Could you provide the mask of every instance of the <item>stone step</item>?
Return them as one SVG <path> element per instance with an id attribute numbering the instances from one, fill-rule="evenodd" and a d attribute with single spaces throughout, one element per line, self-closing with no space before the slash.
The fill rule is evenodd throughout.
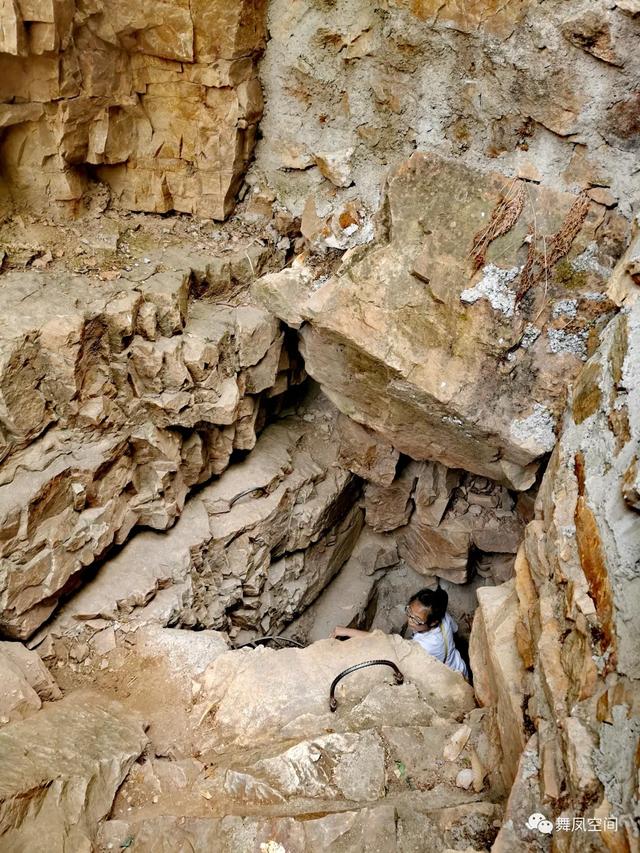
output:
<path id="1" fill-rule="evenodd" d="M 108 815 L 116 792 L 134 761 L 141 754 L 147 742 L 141 719 L 117 702 L 97 692 L 85 691 L 72 694 L 44 708 L 28 719 L 10 724 L 0 731 L 0 848 L 17 853 L 43 853 L 56 850 L 92 850 L 98 822 Z"/>

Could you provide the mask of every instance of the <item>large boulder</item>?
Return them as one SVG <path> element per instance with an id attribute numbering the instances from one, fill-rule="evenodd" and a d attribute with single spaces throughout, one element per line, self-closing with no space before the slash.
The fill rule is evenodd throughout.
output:
<path id="1" fill-rule="evenodd" d="M 335 277 L 315 279 L 305 267 L 261 279 L 254 291 L 282 320 L 298 328 L 307 369 L 343 413 L 376 432 L 397 449 L 417 460 L 431 459 L 524 489 L 533 484 L 539 460 L 553 448 L 569 382 L 582 365 L 601 319 L 612 307 L 605 297 L 605 281 L 612 265 L 607 246 L 598 244 L 606 209 L 583 195 L 576 196 L 495 174 L 486 174 L 430 154 L 416 153 L 390 175 L 375 243 L 348 254 Z"/>
<path id="2" fill-rule="evenodd" d="M 197 714 L 202 726 L 201 744 L 204 755 L 236 747 L 243 749 L 281 739 L 312 737 L 323 731 L 349 732 L 374 725 L 393 725 L 430 724 L 434 714 L 460 720 L 475 704 L 472 687 L 460 676 L 423 651 L 417 643 L 376 631 L 367 636 L 346 641 L 328 640 L 317 642 L 305 649 L 268 650 L 230 652 L 219 656 L 204 673 Z M 332 715 L 329 706 L 329 686 L 340 672 L 357 663 L 378 659 L 390 660 L 403 672 L 406 684 L 392 687 L 391 671 L 385 667 L 372 667 L 355 673 L 344 680 L 337 689 L 338 711 Z"/>

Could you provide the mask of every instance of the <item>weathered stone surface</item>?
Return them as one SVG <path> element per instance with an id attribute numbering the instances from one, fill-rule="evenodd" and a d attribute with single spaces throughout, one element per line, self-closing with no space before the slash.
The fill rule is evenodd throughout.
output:
<path id="1" fill-rule="evenodd" d="M 135 830 L 136 849 L 142 853 L 171 853 L 182 848 L 199 850 L 214 849 L 220 853 L 236 853 L 248 844 L 250 850 L 267 851 L 284 849 L 293 853 L 303 853 L 317 851 L 361 851 L 365 853 L 396 853 L 398 841 L 395 807 L 389 805 L 380 805 L 355 811 L 342 811 L 320 817 L 286 817 L 266 819 L 232 816 L 221 818 L 181 818 L 169 816 L 138 821 L 110 820 L 101 827 L 102 848 L 116 849 L 124 844 Z"/>
<path id="2" fill-rule="evenodd" d="M 323 397 L 309 400 L 297 413 L 266 427 L 247 460 L 231 466 L 219 479 L 203 489 L 187 503 L 183 515 L 167 534 L 140 533 L 103 567 L 95 578 L 65 605 L 50 631 L 63 634 L 76 623 L 97 617 L 122 620 L 149 621 L 233 630 L 248 629 L 264 634 L 276 631 L 309 605 L 350 556 L 362 526 L 362 512 L 354 503 L 359 488 L 356 478 L 337 464 L 337 444 L 333 438 L 336 411 Z"/>
<path id="3" fill-rule="evenodd" d="M 0 726 L 16 720 L 24 719 L 39 710 L 41 706 L 41 701 L 37 693 L 29 683 L 25 674 L 10 656 L 0 650 L 0 677 L 2 685 L 2 690 L 0 694 Z"/>
<path id="4" fill-rule="evenodd" d="M 610 304 L 600 295 L 612 260 L 598 248 L 596 231 L 603 220 L 603 209 L 585 199 L 540 187 L 530 188 L 495 174 L 483 174 L 429 154 L 417 153 L 393 173 L 388 182 L 385 212 L 376 243 L 349 258 L 334 278 L 305 288 L 303 273 L 297 288 L 279 291 L 277 276 L 257 283 L 254 293 L 283 319 L 297 315 L 307 320 L 299 331 L 306 368 L 341 411 L 385 437 L 395 448 L 417 460 L 429 459 L 486 476 L 521 490 L 533 484 L 538 460 L 553 447 L 558 420 L 565 404 L 567 381 L 576 374 L 586 356 L 586 337 Z M 428 284 L 412 275 L 414 259 L 425 250 L 431 266 Z M 547 251 L 531 234 L 535 209 L 536 234 L 545 233 Z M 567 292 L 567 275 L 576 286 Z"/>
<path id="5" fill-rule="evenodd" d="M 414 463 L 410 463 L 402 469 L 397 478 L 387 485 L 380 485 L 374 482 L 367 484 L 365 490 L 365 506 L 367 523 L 375 532 L 382 532 L 394 530 L 403 526 L 409 521 L 413 507 L 411 500 L 418 474 L 418 466 Z"/>
<path id="6" fill-rule="evenodd" d="M 397 547 L 393 539 L 373 532 L 366 526 L 362 531 L 350 557 L 336 576 L 307 610 L 287 627 L 284 635 L 310 643 L 329 637 L 336 626 L 360 627 L 366 623 L 368 609 L 376 594 L 377 583 L 387 570 L 398 563 Z"/>
<path id="7" fill-rule="evenodd" d="M 514 641 L 515 628 L 518 615 L 518 601 L 513 580 L 500 586 L 480 588 L 477 592 L 479 606 L 474 619 L 469 650 L 476 697 L 483 706 L 496 708 L 502 755 L 501 768 L 506 787 L 510 788 L 515 777 L 519 760 L 526 742 L 524 726 L 524 668 Z"/>
<path id="8" fill-rule="evenodd" d="M 561 436 L 544 477 L 536 505 L 536 519 L 527 526 L 523 550 L 517 561 L 516 587 L 519 601 L 519 617 L 513 634 L 528 672 L 523 684 L 530 718 L 538 733 L 523 756 L 507 810 L 507 823 L 499 836 L 505 840 L 499 851 L 530 840 L 531 832 L 524 829 L 519 817 L 531 804 L 545 803 L 544 813 L 551 820 L 575 813 L 601 822 L 603 844 L 607 850 L 636 849 L 639 840 L 633 815 L 637 812 L 637 762 L 640 728 L 637 723 L 640 672 L 637 651 L 640 640 L 637 615 L 639 599 L 640 521 L 636 507 L 625 499 L 625 476 L 640 447 L 639 379 L 640 305 L 637 301 L 613 320 L 604 332 L 602 343 L 576 382 L 573 403 L 565 415 Z M 616 411 L 624 416 L 625 429 L 619 430 L 620 419 L 611 418 Z M 519 805 L 520 793 L 526 789 L 528 798 Z"/>
<path id="9" fill-rule="evenodd" d="M 350 731 L 360 727 L 356 721 L 363 714 L 365 719 L 380 719 L 389 701 L 396 707 L 396 724 L 400 726 L 404 715 L 410 720 L 415 713 L 414 702 L 407 701 L 402 711 L 404 693 L 409 697 L 411 684 L 404 687 L 387 686 L 391 680 L 384 667 L 376 667 L 355 673 L 340 684 L 337 694 L 339 709 L 335 716 L 329 712 L 329 686 L 335 675 L 353 664 L 364 660 L 389 659 L 398 665 L 408 682 L 412 682 L 427 706 L 437 707 L 441 715 L 462 715 L 473 707 L 473 691 L 462 677 L 428 655 L 416 643 L 374 631 L 370 636 L 346 641 L 324 640 L 304 649 L 288 649 L 275 652 L 268 649 L 222 655 L 208 668 L 202 679 L 201 710 L 203 746 L 215 752 L 235 746 L 242 747 L 266 743 L 275 738 L 303 738 L 321 731 L 329 725 L 336 731 Z M 378 710 L 375 702 L 360 703 L 374 685 L 379 698 Z M 236 712 L 239 706 L 246 710 L 240 717 Z M 428 716 L 428 707 L 423 705 L 422 714 Z"/>
<path id="10" fill-rule="evenodd" d="M 340 444 L 339 455 L 339 460 L 342 465 L 364 479 L 382 486 L 390 486 L 394 479 L 399 453 L 388 443 L 371 431 L 363 427 L 359 424 L 341 415 L 338 420 L 338 432 Z"/>
<path id="11" fill-rule="evenodd" d="M 73 213 L 88 185 L 88 164 L 109 185 L 115 202 L 128 209 L 163 212 L 175 209 L 223 220 L 230 213 L 244 171 L 250 159 L 263 106 L 261 87 L 256 74 L 256 61 L 265 43 L 265 2 L 186 4 L 170 0 L 151 6 L 141 1 L 114 4 L 107 23 L 100 9 L 89 9 L 73 1 L 57 4 L 28 4 L 21 15 L 13 1 L 3 6 L 0 24 L 0 101 L 9 102 L 11 111 L 1 123 L 10 126 L 1 143 L 3 175 L 16 204 L 51 213 L 59 206 Z M 20 100 L 22 112 L 10 102 Z"/>
<path id="12" fill-rule="evenodd" d="M 617 264 L 610 278 L 607 293 L 610 299 L 618 305 L 630 305 L 640 297 L 640 228 L 635 218 L 632 237 L 628 247 L 619 264 Z"/>
<path id="13" fill-rule="evenodd" d="M 414 570 L 423 575 L 438 576 L 457 583 L 465 583 L 469 578 L 471 554 L 515 554 L 522 540 L 524 525 L 514 509 L 514 501 L 507 489 L 484 478 L 466 474 L 462 471 L 448 468 L 436 462 L 412 462 L 404 466 L 396 479 L 388 487 L 369 482 L 365 488 L 365 507 L 367 524 L 377 531 L 395 531 L 400 557 Z M 504 570 L 508 571 L 513 562 L 511 557 Z"/>
<path id="14" fill-rule="evenodd" d="M 28 720 L 14 723 L 0 731 L 0 838 L 5 849 L 19 851 L 58 850 L 71 849 L 80 851 L 92 849 L 97 834 L 97 825 L 109 812 L 116 792 L 132 764 L 144 749 L 147 739 L 140 719 L 124 709 L 121 704 L 94 692 L 79 692 L 70 695 L 40 711 Z"/>
<path id="15" fill-rule="evenodd" d="M 639 63 L 635 47 L 638 36 L 638 0 L 621 0 L 607 7 L 571 0 L 541 5 L 527 0 L 457 2 L 447 0 L 393 0 L 381 6 L 365 0 L 348 0 L 337 15 L 334 6 L 319 7 L 313 0 L 272 0 L 268 9 L 269 40 L 260 69 L 266 103 L 255 165 L 249 171 L 249 182 L 262 191 L 273 190 L 297 217 L 312 209 L 305 235 L 314 247 L 351 246 L 367 243 L 388 165 L 430 146 L 471 166 L 492 169 L 498 161 L 506 176 L 521 175 L 573 193 L 576 188 L 607 188 L 627 217 L 633 211 L 640 187 L 633 157 L 619 154 L 637 144 L 637 107 L 634 103 Z M 318 155 L 353 151 L 348 158 L 350 186 L 340 186 L 316 164 Z M 622 113 L 625 139 L 611 137 L 607 128 L 615 111 Z M 568 167 L 574 156 L 591 165 L 579 171 Z M 598 80 L 586 97 L 581 80 Z M 357 217 L 345 216 L 347 206 L 358 211 Z"/>
<path id="16" fill-rule="evenodd" d="M 10 661 L 22 674 L 30 686 L 42 700 L 51 701 L 61 698 L 61 693 L 55 681 L 37 653 L 29 649 L 19 642 L 0 642 L 0 656 Z"/>
<path id="17" fill-rule="evenodd" d="M 11 636 L 27 637 L 51 614 L 62 591 L 114 543 L 122 544 L 136 525 L 167 529 L 180 514 L 189 489 L 224 471 L 234 450 L 250 450 L 262 421 L 265 394 L 280 383 L 285 391 L 289 369 L 287 358 L 279 368 L 283 337 L 273 316 L 250 306 L 224 307 L 201 298 L 206 293 L 189 270 L 152 273 L 140 283 L 122 280 L 98 285 L 86 279 L 79 295 L 76 284 L 41 274 L 9 274 L 3 278 L 2 365 L 0 369 L 0 431 L 4 460 L 0 496 L 2 540 L 0 572 L 0 628 Z"/>

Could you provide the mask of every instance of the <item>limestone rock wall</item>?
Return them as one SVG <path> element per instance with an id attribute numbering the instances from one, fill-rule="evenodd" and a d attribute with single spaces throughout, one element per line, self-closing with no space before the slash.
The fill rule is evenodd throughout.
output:
<path id="1" fill-rule="evenodd" d="M 166 534 L 152 531 L 139 532 L 62 609 L 44 631 L 55 638 L 78 636 L 89 620 L 97 619 L 137 626 L 150 622 L 226 630 L 237 641 L 278 632 L 317 597 L 350 556 L 362 528 L 363 513 L 357 502 L 360 481 L 337 463 L 337 449 L 333 434 L 336 411 L 322 398 L 305 402 L 299 409 L 267 426 L 247 458 L 230 466 L 222 475 L 190 499 L 177 523 Z"/>
<path id="2" fill-rule="evenodd" d="M 627 306 L 607 328 L 602 344 L 576 380 L 557 447 L 553 453 L 536 503 L 536 517 L 527 527 L 523 548 L 516 562 L 515 595 L 483 590 L 489 600 L 502 596 L 502 622 L 512 624 L 507 636 L 485 631 L 479 619 L 472 637 L 472 662 L 479 668 L 490 658 L 493 666 L 483 668 L 485 688 L 477 694 L 484 702 L 514 709 L 510 726 L 502 726 L 503 747 L 511 773 L 516 775 L 504 825 L 494 849 L 507 851 L 524 844 L 536 845 L 535 833 L 525 827 L 530 813 L 541 812 L 553 821 L 574 817 L 597 820 L 600 847 L 585 847 L 584 832 L 559 831 L 554 834 L 554 850 L 581 851 L 585 849 L 637 850 L 638 770 L 640 687 L 638 610 L 640 585 L 640 526 L 637 467 L 640 450 L 640 352 L 640 302 Z M 515 746 L 531 735 L 517 767 Z M 508 651 L 516 644 L 521 656 L 517 667 Z"/>
<path id="3" fill-rule="evenodd" d="M 266 109 L 251 182 L 258 188 L 268 187 L 298 215 L 303 215 L 303 230 L 315 245 L 345 247 L 366 241 L 371 236 L 370 213 L 377 208 L 386 173 L 414 151 L 430 148 L 459 157 L 470 166 L 488 167 L 572 192 L 583 187 L 612 206 L 617 202 L 626 215 L 638 200 L 640 187 L 634 165 L 639 145 L 638 102 L 639 60 L 636 48 L 639 28 L 637 4 L 623 0 L 605 4 L 574 0 L 554 0 L 542 4 L 528 0 L 457 2 L 453 0 L 326 0 L 271 0 L 268 11 L 269 41 L 260 72 L 265 89 Z"/>
<path id="4" fill-rule="evenodd" d="M 9 274 L 3 277 L 2 361 L 0 375 L 3 467 L 0 487 L 1 549 L 0 578 L 0 625 L 3 632 L 25 639 L 52 613 L 61 594 L 70 590 L 111 545 L 124 543 L 136 525 L 165 530 L 181 513 L 188 491 L 226 469 L 233 452 L 252 449 L 273 399 L 301 377 L 295 362 L 291 362 L 280 325 L 270 314 L 249 305 L 219 305 L 207 296 L 209 281 L 217 281 L 214 262 L 208 270 L 194 272 L 189 266 L 158 272 L 150 265 L 143 281 L 120 280 L 107 284 L 86 278 L 73 279 L 44 274 Z"/>
<path id="5" fill-rule="evenodd" d="M 256 73 L 256 60 L 265 43 L 265 0 L 239 0 L 233 3 L 174 0 L 156 3 L 122 0 L 106 5 L 88 0 L 9 0 L 0 11 L 0 181 L 16 203 L 43 212 L 75 212 L 93 175 L 110 186 L 113 199 L 124 208 L 146 211 L 183 211 L 223 220 L 233 207 L 234 197 L 253 148 L 262 107 L 262 92 Z"/>

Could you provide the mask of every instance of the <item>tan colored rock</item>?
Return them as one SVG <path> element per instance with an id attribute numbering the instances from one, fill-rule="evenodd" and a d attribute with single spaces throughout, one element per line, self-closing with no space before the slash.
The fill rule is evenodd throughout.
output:
<path id="1" fill-rule="evenodd" d="M 260 425 L 261 397 L 287 389 L 290 364 L 279 365 L 283 338 L 275 318 L 250 306 L 222 307 L 201 299 L 188 269 L 152 273 L 140 284 L 122 279 L 102 284 L 99 294 L 89 286 L 77 298 L 75 286 L 54 276 L 10 275 L 3 284 L 4 317 L 16 317 L 0 329 L 0 440 L 5 461 L 0 496 L 3 562 L 0 571 L 0 626 L 10 636 L 26 638 L 51 614 L 65 585 L 102 555 L 112 543 L 122 544 L 136 525 L 166 530 L 180 515 L 188 490 L 226 469 L 234 449 L 251 449 Z"/>
<path id="2" fill-rule="evenodd" d="M 479 588 L 477 592 L 479 605 L 474 621 L 469 650 L 476 694 L 482 706 L 496 707 L 503 756 L 502 771 L 507 786 L 511 785 L 516 774 L 517 766 L 526 741 L 524 725 L 524 670 L 515 645 L 515 630 L 518 613 L 518 601 L 513 580 L 500 586 Z"/>
<path id="3" fill-rule="evenodd" d="M 163 212 L 175 209 L 224 220 L 234 206 L 235 196 L 252 152 L 263 104 L 255 64 L 265 40 L 265 3 L 240 2 L 231 10 L 223 3 L 189 8 L 182 3 L 162 2 L 152 7 L 139 0 L 116 4 L 107 24 L 97 10 L 83 10 L 74 2 L 48 4 L 46 10 L 27 3 L 21 13 L 12 0 L 1 10 L 0 23 L 0 101 L 24 100 L 22 122 L 18 124 L 14 107 L 2 124 L 13 125 L 2 140 L 3 174 L 17 205 L 41 211 L 72 210 L 88 187 L 87 163 L 97 167 L 98 176 L 110 186 L 113 200 L 130 209 Z"/>
<path id="4" fill-rule="evenodd" d="M 520 299 L 517 288 L 527 287 L 517 255 L 531 227 L 531 205 L 524 203 L 525 189 L 513 183 L 511 228 L 494 242 L 483 243 L 481 234 L 497 208 L 507 178 L 479 173 L 433 155 L 418 153 L 396 170 L 388 181 L 386 203 L 390 218 L 390 237 L 381 231 L 377 241 L 345 263 L 341 272 L 316 288 L 307 287 L 302 273 L 299 284 L 281 291 L 277 277 L 257 285 L 255 293 L 282 319 L 303 318 L 300 336 L 306 368 L 342 412 L 385 437 L 395 448 L 417 460 L 434 459 L 451 468 L 461 468 L 524 490 L 533 482 L 538 459 L 553 447 L 558 420 L 566 401 L 566 381 L 577 373 L 586 354 L 584 339 L 593 322 L 576 292 L 579 330 L 571 334 L 555 326 L 552 307 L 566 298 L 565 287 L 550 268 L 546 297 L 538 282 Z M 603 290 L 605 262 L 593 262 L 598 250 L 595 231 L 604 213 L 584 200 L 540 187 L 530 187 L 539 233 L 558 234 L 564 223 L 573 221 L 572 239 L 561 262 L 585 267 L 584 283 L 593 291 Z M 411 274 L 414 258 L 426 248 L 431 258 L 428 286 Z M 459 187 L 465 187 L 465 204 L 457 202 Z M 475 273 L 471 255 L 475 254 L 481 267 Z"/>
<path id="5" fill-rule="evenodd" d="M 352 148 L 347 150 L 319 153 L 315 154 L 315 162 L 323 176 L 328 179 L 331 183 L 338 187 L 349 187 L 353 182 L 352 171 L 350 162 L 354 152 Z"/>
<path id="6" fill-rule="evenodd" d="M 424 462 L 417 467 L 418 481 L 414 494 L 415 509 L 406 527 L 398 532 L 398 546 L 401 557 L 417 572 L 427 575 L 437 575 L 457 583 L 465 583 L 468 579 L 469 561 L 472 547 L 479 551 L 496 555 L 516 553 L 523 536 L 522 523 L 512 510 L 513 501 L 506 489 L 483 478 L 477 478 L 432 462 Z M 504 568 L 510 578 L 511 559 Z"/>
<path id="7" fill-rule="evenodd" d="M 62 694 L 55 681 L 42 661 L 38 653 L 29 649 L 20 643 L 14 642 L 0 642 L 0 655 L 12 662 L 13 665 L 19 669 L 30 686 L 43 701 L 51 701 L 60 699 Z"/>
<path id="8" fill-rule="evenodd" d="M 47 849 L 89 850 L 95 842 L 98 824 L 109 812 L 116 792 L 134 761 L 144 749 L 147 739 L 140 719 L 124 709 L 122 705 L 95 692 L 76 692 L 40 711 L 28 720 L 14 723 L 0 731 L 0 835 L 5 848 L 17 850 L 40 850 L 45 838 Z"/>
<path id="9" fill-rule="evenodd" d="M 528 712 L 537 731 L 534 755 L 524 753 L 507 810 L 509 831 L 505 826 L 498 837 L 507 839 L 505 849 L 527 839 L 519 818 L 513 803 L 515 791 L 527 787 L 531 803 L 549 803 L 545 811 L 549 819 L 579 812 L 586 819 L 612 817 L 617 821 L 617 831 L 609 823 L 605 843 L 607 850 L 631 849 L 638 844 L 633 816 L 637 795 L 635 779 L 640 732 L 634 721 L 640 694 L 638 683 L 637 559 L 640 552 L 640 521 L 636 508 L 625 499 L 624 480 L 640 444 L 640 424 L 636 402 L 640 365 L 636 342 L 640 329 L 638 302 L 632 303 L 607 326 L 599 349 L 594 353 L 575 383 L 572 404 L 565 414 L 562 431 L 540 489 L 536 505 L 536 519 L 527 526 L 523 551 L 517 562 L 519 621 L 515 637 L 528 671 L 524 684 L 529 698 Z"/>
<path id="10" fill-rule="evenodd" d="M 622 59 L 615 54 L 610 24 L 608 17 L 595 11 L 588 11 L 583 14 L 566 22 L 563 27 L 563 34 L 570 42 L 592 54 L 602 61 L 616 65 L 623 65 Z"/>
<path id="11" fill-rule="evenodd" d="M 428 706 L 436 707 L 441 715 L 462 714 L 474 706 L 473 691 L 462 677 L 428 655 L 416 643 L 373 631 L 368 637 L 346 641 L 325 640 L 303 649 L 286 649 L 275 652 L 266 648 L 222 655 L 208 669 L 202 678 L 202 692 L 197 713 L 202 725 L 203 754 L 267 743 L 274 738 L 304 738 L 329 726 L 336 731 L 351 731 L 360 713 L 364 713 L 374 726 L 394 706 L 396 725 L 402 725 L 403 715 L 415 714 L 413 700 L 403 708 L 402 698 L 417 689 L 422 701 L 422 714 L 428 714 Z M 343 680 L 337 691 L 338 711 L 333 715 L 329 710 L 329 687 L 334 676 L 354 663 L 374 659 L 388 659 L 396 663 L 405 676 L 406 686 L 392 686 L 391 672 L 382 666 L 365 669 Z M 374 687 L 377 700 L 360 704 Z M 235 712 L 240 705 L 246 709 L 241 717 Z M 273 684 L 280 685 L 274 693 Z"/>
<path id="12" fill-rule="evenodd" d="M 640 292 L 640 230 L 636 222 L 632 239 L 623 257 L 612 273 L 607 292 L 610 299 L 618 305 L 631 304 L 636 301 Z"/>
<path id="13" fill-rule="evenodd" d="M 366 623 L 367 612 L 377 593 L 376 587 L 385 570 L 398 563 L 397 548 L 393 539 L 373 532 L 366 525 L 362 530 L 350 556 L 331 582 L 305 611 L 286 628 L 285 635 L 309 643 L 329 637 L 336 626 L 356 627 Z"/>
<path id="14" fill-rule="evenodd" d="M 469 726 L 465 724 L 458 729 L 452 736 L 447 743 L 443 752 L 444 758 L 448 761 L 455 761 L 463 750 L 468 740 L 471 733 L 471 730 Z"/>
<path id="15" fill-rule="evenodd" d="M 338 420 L 337 429 L 340 443 L 339 460 L 342 465 L 364 479 L 382 486 L 390 486 L 394 479 L 399 455 L 390 444 L 371 431 L 351 420 L 341 415 Z"/>
<path id="16" fill-rule="evenodd" d="M 410 462 L 390 485 L 380 485 L 374 481 L 367 484 L 365 488 L 365 507 L 367 524 L 376 532 L 383 532 L 393 530 L 403 526 L 409 521 L 413 508 L 411 497 L 417 478 L 417 466 Z"/>
<path id="17" fill-rule="evenodd" d="M 37 693 L 29 683 L 22 669 L 5 653 L 0 651 L 0 675 L 2 682 L 2 690 L 0 696 L 0 727 L 14 721 L 23 719 L 30 716 L 40 709 L 42 703 Z"/>
<path id="18" fill-rule="evenodd" d="M 331 848 L 339 845 L 366 853 L 395 853 L 397 846 L 396 812 L 393 806 L 384 804 L 352 811 L 335 812 L 321 817 L 306 817 L 303 821 L 293 817 L 267 818 L 245 818 L 230 815 L 224 818 L 180 818 L 170 815 L 133 822 L 125 820 L 111 820 L 102 825 L 100 837 L 103 845 L 113 844 L 113 850 L 124 844 L 135 830 L 136 847 L 143 853 L 169 853 L 183 846 L 204 849 L 214 848 L 221 853 L 235 853 L 247 843 L 247 837 L 255 841 L 256 849 L 277 853 L 280 849 L 309 852 Z"/>
<path id="19" fill-rule="evenodd" d="M 267 426 L 247 459 L 232 466 L 187 503 L 182 516 L 167 534 L 139 533 L 115 556 L 64 607 L 49 629 L 56 635 L 72 633 L 82 621 L 98 617 L 128 621 L 220 628 L 257 632 L 261 635 L 276 632 L 305 609 L 316 597 L 349 558 L 362 527 L 362 512 L 354 503 L 359 489 L 355 477 L 337 464 L 337 444 L 332 440 L 336 411 L 322 397 L 308 402 L 298 413 Z"/>

